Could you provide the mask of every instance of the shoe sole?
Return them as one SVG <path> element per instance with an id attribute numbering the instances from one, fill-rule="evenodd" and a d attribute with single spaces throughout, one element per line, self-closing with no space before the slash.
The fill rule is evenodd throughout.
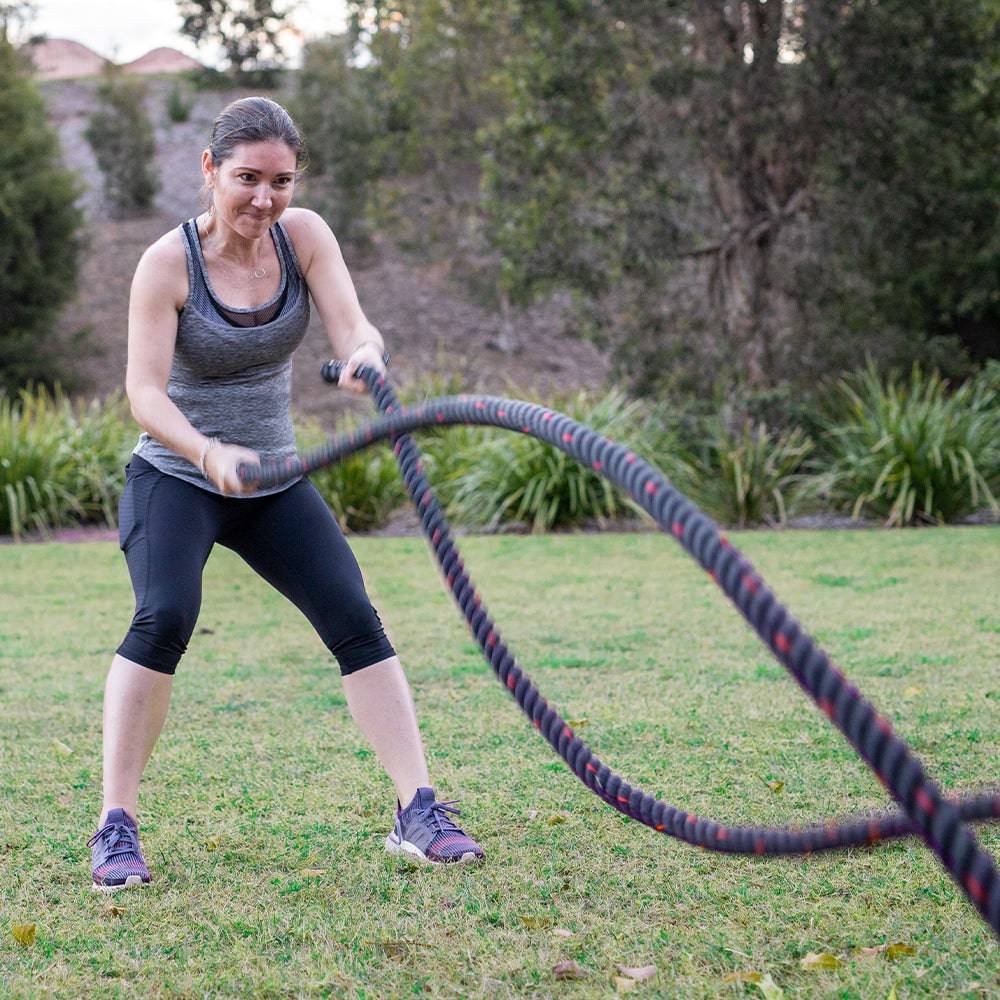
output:
<path id="1" fill-rule="evenodd" d="M 461 865 L 482 862 L 482 857 L 470 851 L 465 852 L 459 857 L 449 861 L 437 861 L 430 858 L 417 846 L 407 841 L 399 841 L 395 839 L 394 835 L 390 834 L 385 840 L 385 849 L 387 853 L 397 856 L 404 855 L 411 859 L 427 865 Z"/>
<path id="2" fill-rule="evenodd" d="M 106 895 L 115 893 L 126 888 L 141 887 L 147 886 L 149 883 L 145 881 L 139 875 L 132 875 L 127 877 L 123 884 L 111 885 L 106 885 L 94 883 L 91 885 L 92 891 L 101 893 Z"/>

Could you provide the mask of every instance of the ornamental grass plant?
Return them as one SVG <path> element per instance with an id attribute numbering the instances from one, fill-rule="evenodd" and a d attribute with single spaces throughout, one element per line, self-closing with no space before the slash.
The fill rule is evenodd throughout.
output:
<path id="1" fill-rule="evenodd" d="M 513 526 L 528 526 L 533 533 L 595 521 L 600 524 L 612 519 L 637 517 L 641 508 L 596 471 L 581 464 L 558 449 L 531 436 L 489 431 L 468 435 L 459 441 L 461 449 L 452 459 L 456 464 L 450 475 L 454 490 L 447 507 L 450 516 L 463 525 L 493 530 Z M 597 397 L 583 391 L 555 403 L 552 408 L 647 456 L 654 451 L 654 437 L 663 432 L 652 410 L 639 401 L 629 400 L 621 390 L 615 389 Z"/>
<path id="2" fill-rule="evenodd" d="M 804 472 L 804 463 L 815 447 L 812 439 L 798 427 L 775 430 L 762 421 L 745 418 L 735 424 L 722 412 L 693 419 L 685 437 L 685 444 L 673 465 L 674 481 L 678 488 L 713 518 L 723 524 L 742 528 L 759 524 L 780 525 L 803 503 L 811 492 L 810 483 Z"/>
<path id="3" fill-rule="evenodd" d="M 119 391 L 103 400 L 97 399 L 75 405 L 64 402 L 69 419 L 66 445 L 72 455 L 71 489 L 79 505 L 81 521 L 103 523 L 110 527 L 116 526 L 118 504 L 125 481 L 124 467 L 137 440 L 139 429 L 132 418 L 127 401 Z"/>
<path id="4" fill-rule="evenodd" d="M 29 530 L 45 530 L 64 523 L 78 508 L 68 484 L 71 478 L 70 453 L 65 445 L 66 425 L 64 409 L 56 398 L 42 388 L 35 391 L 23 390 L 18 395 L 0 397 L 0 528 L 17 538 Z"/>
<path id="5" fill-rule="evenodd" d="M 113 527 L 124 478 L 123 468 L 137 433 L 121 395 L 74 405 L 58 388 L 51 392 L 43 387 L 22 389 L 17 395 L 0 397 L 0 531 L 19 538 L 27 531 L 45 531 L 71 523 L 101 521 Z"/>
<path id="6" fill-rule="evenodd" d="M 872 364 L 839 382 L 826 424 L 827 470 L 816 478 L 825 500 L 855 517 L 875 516 L 889 526 L 952 522 L 985 508 L 1000 517 L 1000 367 L 994 362 L 973 378 L 953 390 L 937 372 L 926 373 L 915 365 L 906 379 L 894 373 L 883 379 Z"/>

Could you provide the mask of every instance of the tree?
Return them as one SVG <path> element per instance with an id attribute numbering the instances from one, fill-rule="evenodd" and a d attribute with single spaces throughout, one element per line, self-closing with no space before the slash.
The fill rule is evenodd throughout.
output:
<path id="1" fill-rule="evenodd" d="M 156 145 L 154 132 L 145 108 L 146 88 L 141 80 L 125 76 L 120 69 L 109 63 L 105 67 L 97 91 L 98 107 L 90 116 L 85 135 L 93 150 L 103 178 L 105 199 L 112 213 L 119 217 L 143 213 L 150 210 L 160 185 L 155 170 Z"/>
<path id="2" fill-rule="evenodd" d="M 198 46 L 217 45 L 223 52 L 227 70 L 239 81 L 265 86 L 272 85 L 285 60 L 285 54 L 279 37 L 294 4 L 284 3 L 279 0 L 176 0 L 183 22 L 180 30 Z"/>
<path id="3" fill-rule="evenodd" d="M 476 291 L 500 309 L 502 321 L 498 346 L 507 351 L 517 349 L 512 301 L 507 293 L 501 263 L 484 238 L 479 131 L 497 118 L 506 101 L 501 73 L 513 41 L 509 27 L 520 0 L 497 0 L 483 5 L 475 0 L 347 0 L 352 25 L 343 69 L 356 80 L 357 110 L 365 112 L 342 122 L 334 109 L 344 97 L 327 98 L 325 105 L 331 110 L 322 144 L 339 153 L 340 169 L 356 176 L 357 188 L 382 224 L 388 224 L 401 245 L 418 249 L 422 256 L 446 256 L 454 273 L 463 273 L 475 285 Z M 337 139 L 343 126 L 363 119 L 375 130 L 368 158 Z M 312 150 L 318 146 L 310 130 Z"/>
<path id="4" fill-rule="evenodd" d="M 37 14 L 37 4 L 31 0 L 0 0 L 0 34 L 16 46 L 20 41 Z"/>
<path id="5" fill-rule="evenodd" d="M 924 333 L 936 350 L 931 360 L 959 375 L 965 360 L 1000 356 L 1000 182 L 995 152 L 1000 146 L 1000 5 L 994 0 L 953 0 L 926 5 L 889 2 L 864 4 L 843 34 L 842 47 L 853 54 L 840 71 L 836 113 L 856 127 L 833 133 L 828 160 L 832 172 L 828 190 L 843 209 L 832 218 L 837 255 L 867 275 L 873 311 L 885 326 Z"/>
<path id="6" fill-rule="evenodd" d="M 739 379 L 762 389 L 792 377 L 806 383 L 869 350 L 892 359 L 893 350 L 919 356 L 966 317 L 999 312 L 996 140 L 998 15 L 995 0 L 943 0 L 932 5 L 876 0 L 540 0 L 521 9 L 522 30 L 534 44 L 513 50 L 510 113 L 490 133 L 485 177 L 492 241 L 510 262 L 515 293 L 527 300 L 555 282 L 578 289 L 602 336 L 641 384 L 667 369 Z M 798 314 L 797 305 L 819 300 L 825 308 L 817 328 L 815 307 Z"/>
<path id="7" fill-rule="evenodd" d="M 474 201 L 458 199 L 466 231 L 481 240 L 480 256 L 495 269 L 501 312 L 527 305 L 555 288 L 574 291 L 580 326 L 611 349 L 622 374 L 643 390 L 671 380 L 700 390 L 719 377 L 764 392 L 788 380 L 809 388 L 820 376 L 855 365 L 866 351 L 888 363 L 951 357 L 964 364 L 965 350 L 996 350 L 1000 295 L 1000 180 L 993 162 L 1000 124 L 1000 11 L 995 0 L 941 0 L 933 4 L 888 0 L 479 0 L 472 15 L 466 0 L 351 0 L 357 37 L 368 51 L 364 72 L 378 80 L 380 106 L 393 112 L 396 161 L 382 160 L 385 175 L 410 188 L 435 175 L 453 192 L 470 164 Z M 455 198 L 422 206 L 419 216 L 454 217 Z"/>
<path id="8" fill-rule="evenodd" d="M 391 134 L 386 127 L 387 113 L 380 100 L 380 89 L 375 74 L 352 66 L 352 46 L 346 36 L 334 36 L 312 42 L 305 49 L 302 69 L 297 77 L 297 87 L 290 109 L 307 139 L 309 155 L 306 195 L 311 205 L 326 217 L 341 239 L 363 244 L 369 240 L 366 211 L 371 185 L 387 172 L 387 164 L 392 152 Z"/>
<path id="9" fill-rule="evenodd" d="M 58 377 L 52 327 L 62 305 L 73 296 L 76 286 L 83 219 L 75 204 L 80 191 L 76 176 L 62 167 L 57 135 L 47 123 L 45 104 L 31 78 L 30 67 L 12 46 L 4 29 L 0 28 L 0 388 L 13 389 L 30 380 L 50 382 Z"/>

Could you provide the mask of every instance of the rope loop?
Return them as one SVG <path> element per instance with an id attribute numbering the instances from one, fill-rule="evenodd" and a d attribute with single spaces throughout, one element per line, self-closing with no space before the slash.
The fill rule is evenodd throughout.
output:
<path id="1" fill-rule="evenodd" d="M 1000 818 L 1000 793 L 988 792 L 953 801 L 945 797 L 915 755 L 779 601 L 752 565 L 702 512 L 642 458 L 565 415 L 525 401 L 473 395 L 433 399 L 413 408 L 401 407 L 387 378 L 368 367 L 356 374 L 365 381 L 383 418 L 331 440 L 303 457 L 240 471 L 264 488 L 316 470 L 383 440 L 393 447 L 405 485 L 448 585 L 490 667 L 546 741 L 585 785 L 615 810 L 661 833 L 713 851 L 763 856 L 801 854 L 865 845 L 915 834 L 920 835 L 993 931 L 1000 937 L 1000 878 L 994 858 L 983 849 L 965 822 Z M 870 767 L 904 811 L 818 823 L 808 827 L 728 826 L 684 811 L 633 787 L 601 761 L 543 696 L 509 650 L 468 575 L 409 432 L 422 428 L 464 424 L 494 427 L 532 435 L 593 468 L 627 492 L 712 577 L 772 653 Z M 338 362 L 324 366 L 324 378 L 336 382 Z"/>

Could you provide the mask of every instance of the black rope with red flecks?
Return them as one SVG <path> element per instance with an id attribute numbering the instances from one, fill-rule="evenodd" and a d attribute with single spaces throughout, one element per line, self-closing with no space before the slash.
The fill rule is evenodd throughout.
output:
<path id="1" fill-rule="evenodd" d="M 264 488 L 317 469 L 385 439 L 392 444 L 407 488 L 448 585 L 487 661 L 540 733 L 586 786 L 618 811 L 658 831 L 713 851 L 761 855 L 805 853 L 862 845 L 916 833 L 921 835 L 989 925 L 1000 937 L 1000 881 L 994 860 L 962 821 L 1000 817 L 1000 794 L 988 793 L 956 801 L 945 798 L 913 753 L 781 604 L 748 560 L 728 542 L 716 525 L 641 457 L 564 415 L 528 402 L 482 396 L 449 397 L 402 409 L 387 379 L 368 367 L 359 370 L 384 418 L 331 440 L 305 456 L 240 471 Z M 774 655 L 842 733 L 906 812 L 817 824 L 807 828 L 728 826 L 685 812 L 630 785 L 601 761 L 542 695 L 506 646 L 474 587 L 423 470 L 419 452 L 408 432 L 421 428 L 456 424 L 491 426 L 536 436 L 599 472 L 629 493 L 712 577 Z M 324 379 L 338 381 L 340 362 L 324 365 Z"/>

